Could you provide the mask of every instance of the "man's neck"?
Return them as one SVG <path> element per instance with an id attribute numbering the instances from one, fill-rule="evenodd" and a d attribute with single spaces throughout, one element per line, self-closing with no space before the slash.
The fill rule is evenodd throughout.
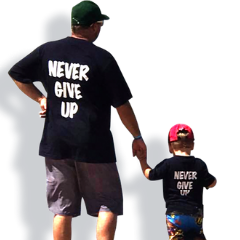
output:
<path id="1" fill-rule="evenodd" d="M 83 40 L 88 41 L 90 40 L 85 37 L 78 35 L 74 35 L 76 34 L 72 33 L 71 37 Z"/>

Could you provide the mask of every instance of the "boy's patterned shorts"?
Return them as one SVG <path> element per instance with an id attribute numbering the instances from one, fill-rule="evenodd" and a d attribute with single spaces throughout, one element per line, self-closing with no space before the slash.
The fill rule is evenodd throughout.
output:
<path id="1" fill-rule="evenodd" d="M 206 239 L 203 233 L 202 225 L 203 217 L 201 216 L 180 215 L 178 215 L 174 214 L 170 214 L 166 216 L 167 229 L 168 229 L 169 240 L 206 240 Z"/>

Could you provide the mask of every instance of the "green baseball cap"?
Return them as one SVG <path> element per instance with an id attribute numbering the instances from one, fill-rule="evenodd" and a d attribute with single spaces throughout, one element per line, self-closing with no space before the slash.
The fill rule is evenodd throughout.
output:
<path id="1" fill-rule="evenodd" d="M 102 14 L 100 9 L 98 5 L 91 1 L 83 1 L 73 7 L 72 9 L 71 20 L 71 24 L 74 25 L 90 26 L 93 22 L 94 23 L 98 21 L 107 20 L 110 18 L 106 15 Z"/>

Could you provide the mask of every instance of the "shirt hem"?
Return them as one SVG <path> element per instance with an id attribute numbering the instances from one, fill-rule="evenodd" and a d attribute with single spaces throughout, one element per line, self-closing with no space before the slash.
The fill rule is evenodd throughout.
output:
<path id="1" fill-rule="evenodd" d="M 112 160 L 107 160 L 109 161 L 104 160 L 100 161 L 97 160 L 93 161 L 90 160 L 90 161 L 86 159 L 80 159 L 81 157 L 79 158 L 71 156 L 65 156 L 67 157 L 59 156 L 55 156 L 40 152 L 39 155 L 43 157 L 48 158 L 55 160 L 65 160 L 81 162 L 90 163 L 94 164 L 94 163 L 98 164 L 101 163 L 105 164 L 103 163 L 112 163 L 117 162 L 116 159 Z"/>

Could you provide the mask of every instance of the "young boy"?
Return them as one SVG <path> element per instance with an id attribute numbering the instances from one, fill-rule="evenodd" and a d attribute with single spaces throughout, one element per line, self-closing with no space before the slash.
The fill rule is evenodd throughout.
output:
<path id="1" fill-rule="evenodd" d="M 170 153 L 173 153 L 173 157 L 166 159 L 161 162 L 152 170 L 146 162 L 146 158 L 141 157 L 141 152 L 137 153 L 141 166 L 142 170 L 146 178 L 150 180 L 156 180 L 163 179 L 163 191 L 167 209 L 166 214 L 166 220 L 169 237 L 169 240 L 202 240 L 206 239 L 203 233 L 202 225 L 203 213 L 203 206 L 202 201 L 203 187 L 208 188 L 214 187 L 216 184 L 216 178 L 209 173 L 206 164 L 200 159 L 190 155 L 194 147 L 194 137 L 192 129 L 188 126 L 184 124 L 177 124 L 170 129 L 168 137 L 169 149 Z"/>

